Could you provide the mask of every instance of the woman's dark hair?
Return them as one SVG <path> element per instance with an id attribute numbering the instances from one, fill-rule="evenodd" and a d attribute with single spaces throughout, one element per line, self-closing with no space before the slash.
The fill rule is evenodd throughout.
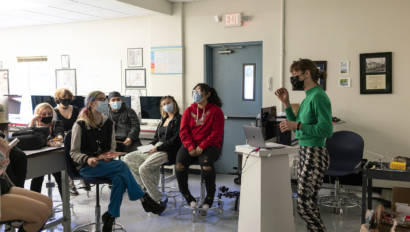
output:
<path id="1" fill-rule="evenodd" d="M 300 71 L 304 73 L 305 71 L 309 70 L 313 81 L 315 81 L 316 83 L 320 80 L 318 79 L 326 80 L 327 74 L 325 71 L 321 70 L 319 70 L 313 61 L 309 59 L 303 59 L 301 58 L 300 60 L 294 61 L 290 67 L 290 72 L 296 71 Z"/>
<path id="2" fill-rule="evenodd" d="M 215 89 L 204 83 L 199 83 L 192 89 L 195 90 L 199 85 L 199 87 L 203 93 L 207 94 L 210 93 L 210 95 L 208 99 L 208 102 L 210 102 L 220 107 L 222 107 L 222 103 Z"/>

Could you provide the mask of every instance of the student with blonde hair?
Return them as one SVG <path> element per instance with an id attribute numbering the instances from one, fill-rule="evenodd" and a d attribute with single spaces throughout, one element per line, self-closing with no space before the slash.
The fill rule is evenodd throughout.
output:
<path id="1" fill-rule="evenodd" d="M 145 210 L 151 209 L 157 205 L 149 196 L 143 192 L 135 180 L 128 166 L 122 160 L 114 160 L 112 157 L 119 155 L 116 151 L 115 133 L 113 121 L 107 117 L 109 109 L 105 94 L 100 91 L 92 91 L 87 97 L 85 101 L 85 105 L 72 129 L 71 147 L 70 154 L 78 169 L 81 176 L 88 178 L 104 178 L 112 180 L 112 186 L 109 206 L 108 211 L 104 213 L 102 217 L 103 225 L 103 232 L 111 232 L 115 218 L 120 217 L 120 209 L 124 193 L 127 192 L 130 200 L 133 201 L 140 199 Z"/>
<path id="2" fill-rule="evenodd" d="M 61 130 L 57 129 L 58 125 L 56 123 L 56 119 L 55 119 L 53 107 L 48 103 L 39 103 L 35 108 L 34 112 L 34 116 L 29 125 L 29 127 L 47 127 L 49 130 L 48 145 L 50 142 L 55 143 L 62 143 L 63 136 L 62 132 L 56 132 Z M 44 176 L 40 176 L 42 177 L 37 177 L 32 179 L 30 187 L 31 190 L 41 193 L 42 185 L 44 180 Z M 61 197 L 62 189 L 61 176 L 61 172 L 57 172 L 52 174 L 57 182 L 59 192 Z"/>

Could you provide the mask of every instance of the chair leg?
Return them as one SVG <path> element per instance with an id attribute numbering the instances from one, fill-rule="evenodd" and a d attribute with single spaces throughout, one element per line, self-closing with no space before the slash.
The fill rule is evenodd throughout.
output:
<path id="1" fill-rule="evenodd" d="M 100 202 L 100 193 L 99 184 L 96 184 L 96 199 L 95 214 L 96 232 L 100 232 L 101 230 L 101 224 L 100 217 L 101 213 Z"/>

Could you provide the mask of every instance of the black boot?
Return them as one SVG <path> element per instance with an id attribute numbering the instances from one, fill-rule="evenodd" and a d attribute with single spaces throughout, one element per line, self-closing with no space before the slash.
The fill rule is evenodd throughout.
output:
<path id="1" fill-rule="evenodd" d="M 24 226 L 21 226 L 18 231 L 19 232 L 26 232 L 23 227 Z M 13 231 L 14 231 L 14 230 L 13 229 Z"/>
<path id="2" fill-rule="evenodd" d="M 114 217 L 107 211 L 108 212 L 104 213 L 102 217 L 103 227 L 102 231 L 105 232 L 111 232 L 112 230 L 113 225 L 115 221 L 115 217 Z"/>
<path id="3" fill-rule="evenodd" d="M 141 199 L 140 197 L 141 203 L 145 211 L 146 212 L 148 213 L 153 211 L 152 204 L 153 200 L 148 194 L 144 194 L 144 195 Z"/>
<path id="4" fill-rule="evenodd" d="M 166 204 L 162 204 L 158 203 L 151 198 L 148 194 L 146 194 L 141 198 L 141 202 L 145 211 L 148 212 L 152 212 L 152 213 L 160 215 L 165 209 L 166 208 Z"/>

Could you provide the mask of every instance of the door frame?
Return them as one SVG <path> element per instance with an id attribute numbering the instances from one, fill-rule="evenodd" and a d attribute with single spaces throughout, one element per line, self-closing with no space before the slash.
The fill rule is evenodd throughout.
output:
<path id="1" fill-rule="evenodd" d="M 260 45 L 262 48 L 262 58 L 261 69 L 263 74 L 263 41 L 251 41 L 249 42 L 241 42 L 229 43 L 209 44 L 205 44 L 204 47 L 204 83 L 208 84 L 209 86 L 213 87 L 213 65 L 214 67 L 213 60 L 213 51 L 215 48 L 222 47 L 227 47 L 227 48 L 231 47 L 240 46 L 256 46 Z M 262 83 L 263 83 L 263 75 L 262 77 Z M 262 88 L 263 88 L 263 84 L 262 84 Z"/>

